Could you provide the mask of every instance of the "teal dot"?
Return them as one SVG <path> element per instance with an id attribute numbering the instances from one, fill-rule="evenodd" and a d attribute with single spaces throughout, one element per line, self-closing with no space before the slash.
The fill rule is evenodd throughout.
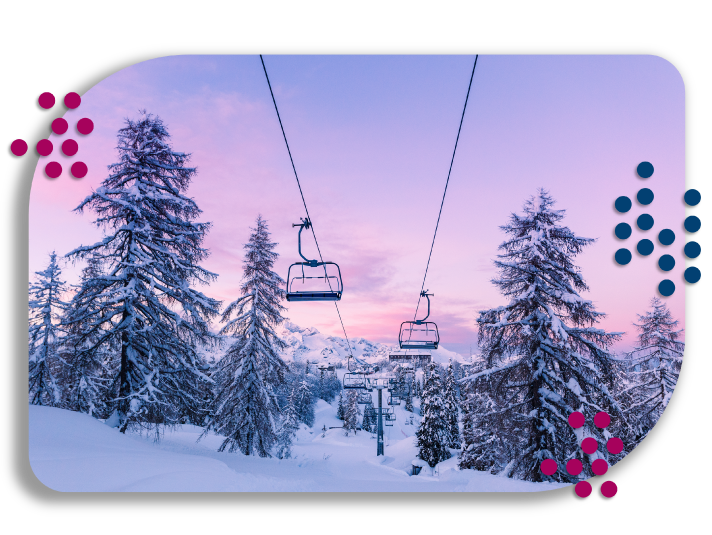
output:
<path id="1" fill-rule="evenodd" d="M 641 214 L 637 219 L 637 226 L 642 230 L 646 231 L 652 228 L 654 224 L 654 218 L 648 214 Z"/>
<path id="2" fill-rule="evenodd" d="M 658 240 L 661 244 L 666 246 L 672 244 L 675 240 L 675 236 L 674 232 L 670 229 L 663 229 L 658 236 Z"/>
<path id="3" fill-rule="evenodd" d="M 689 283 L 693 284 L 698 282 L 701 277 L 701 273 L 699 269 L 695 267 L 690 267 L 685 270 L 684 275 L 685 280 Z"/>
<path id="4" fill-rule="evenodd" d="M 659 267 L 664 271 L 670 271 L 674 268 L 675 264 L 674 258 L 670 255 L 666 254 L 666 255 L 661 256 L 658 262 Z"/>
<path id="5" fill-rule="evenodd" d="M 696 206 L 701 200 L 701 194 L 695 189 L 689 189 L 684 195 L 684 200 L 687 205 L 692 206 Z"/>
<path id="6" fill-rule="evenodd" d="M 684 227 L 687 232 L 693 233 L 697 232 L 701 227 L 701 222 L 699 218 L 695 216 L 690 216 L 685 219 L 684 223 Z"/>
<path id="7" fill-rule="evenodd" d="M 686 244 L 684 248 L 684 255 L 691 259 L 697 258 L 700 255 L 701 251 L 700 245 L 696 241 L 691 241 Z"/>
<path id="8" fill-rule="evenodd" d="M 648 205 L 652 203 L 654 198 L 653 191 L 648 188 L 642 188 L 637 194 L 637 198 L 638 202 L 642 205 Z"/>
<path id="9" fill-rule="evenodd" d="M 615 207 L 617 211 L 621 213 L 625 213 L 629 211 L 632 207 L 632 203 L 630 199 L 626 196 L 621 196 L 616 199 L 615 203 Z"/>
<path id="10" fill-rule="evenodd" d="M 632 254 L 629 250 L 625 248 L 620 248 L 622 249 L 617 250 L 615 254 L 615 260 L 618 264 L 622 265 L 626 265 L 630 262 L 632 258 Z"/>
<path id="11" fill-rule="evenodd" d="M 675 290 L 675 286 L 673 282 L 668 279 L 664 279 L 666 280 L 661 281 L 658 287 L 658 291 L 662 296 L 667 297 L 673 294 Z"/>
<path id="12" fill-rule="evenodd" d="M 615 236 L 620 239 L 624 240 L 630 237 L 632 233 L 632 230 L 629 224 L 625 223 L 619 223 L 615 228 Z"/>
<path id="13" fill-rule="evenodd" d="M 648 162 L 641 162 L 637 167 L 637 174 L 642 178 L 649 178 L 654 173 L 654 168 L 652 164 Z"/>
<path id="14" fill-rule="evenodd" d="M 651 241 L 647 239 L 643 239 L 638 242 L 637 246 L 637 250 L 641 255 L 646 256 L 650 255 L 654 251 L 654 246 Z"/>

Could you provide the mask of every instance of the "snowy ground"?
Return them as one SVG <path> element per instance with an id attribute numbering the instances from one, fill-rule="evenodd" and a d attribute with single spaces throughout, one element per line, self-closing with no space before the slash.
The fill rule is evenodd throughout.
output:
<path id="1" fill-rule="evenodd" d="M 457 468 L 455 457 L 438 465 L 434 474 L 426 466 L 418 476 L 409 476 L 411 463 L 416 454 L 413 436 L 416 426 L 404 425 L 406 414 L 402 407 L 396 407 L 398 420 L 393 427 L 386 427 L 385 456 L 376 458 L 376 442 L 370 433 L 363 432 L 346 437 L 342 429 L 331 429 L 322 437 L 321 427 L 339 426 L 341 422 L 335 418 L 335 408 L 320 400 L 317 406 L 315 426 L 310 430 L 304 426 L 298 433 L 293 459 L 284 460 L 247 457 L 238 453 L 217 453 L 221 437 L 209 436 L 196 443 L 202 428 L 186 425 L 166 433 L 160 442 L 136 435 L 124 435 L 87 415 L 54 408 L 29 406 L 29 455 L 34 474 L 47 486 L 58 491 L 215 491 L 219 492 L 292 491 L 373 491 L 396 492 L 428 491 L 449 492 L 454 491 L 527 492 L 554 489 L 562 485 L 528 483 Z"/>

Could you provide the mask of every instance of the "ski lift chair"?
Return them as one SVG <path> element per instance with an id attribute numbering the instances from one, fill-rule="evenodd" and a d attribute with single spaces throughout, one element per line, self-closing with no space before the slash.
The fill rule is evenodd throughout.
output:
<path id="1" fill-rule="evenodd" d="M 437 349 L 440 341 L 438 330 L 436 323 L 426 321 L 430 314 L 430 303 L 429 296 L 434 294 L 428 294 L 426 290 L 421 292 L 421 296 L 426 298 L 428 302 L 428 313 L 422 320 L 406 321 L 401 324 L 399 336 L 399 345 L 401 349 Z"/>
<path id="2" fill-rule="evenodd" d="M 302 230 L 311 228 L 311 221 L 307 217 L 299 224 L 293 224 L 292 227 L 299 226 L 298 243 L 299 254 L 305 262 L 296 262 L 289 267 L 286 285 L 286 298 L 288 302 L 309 301 L 340 301 L 343 289 L 340 267 L 335 262 L 325 262 L 307 259 L 301 252 L 301 234 Z"/>

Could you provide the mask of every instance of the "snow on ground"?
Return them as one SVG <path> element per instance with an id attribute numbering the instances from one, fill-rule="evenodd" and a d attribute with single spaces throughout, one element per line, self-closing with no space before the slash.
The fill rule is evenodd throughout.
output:
<path id="1" fill-rule="evenodd" d="M 196 442 L 203 429 L 186 424 L 167 431 L 158 444 L 151 438 L 134 434 L 124 435 L 88 415 L 55 408 L 29 406 L 29 458 L 34 473 L 43 484 L 57 491 L 92 492 L 135 491 L 158 492 L 204 491 L 227 492 L 304 491 L 462 492 L 530 492 L 554 489 L 565 485 L 524 482 L 457 468 L 456 457 L 439 464 L 434 471 L 425 466 L 419 476 L 410 476 L 411 463 L 417 452 L 414 443 L 415 426 L 405 425 L 406 411 L 396 406 L 397 421 L 394 426 L 385 428 L 385 456 L 376 458 L 376 439 L 370 433 L 362 432 L 346 437 L 342 429 L 327 429 L 342 424 L 335 416 L 335 406 L 320 400 L 316 408 L 316 420 L 313 428 L 302 427 L 298 432 L 293 450 L 294 458 L 285 460 L 244 456 L 240 453 L 217 453 L 222 438 L 212 434 Z M 327 428 L 325 435 L 321 430 L 325 424 Z"/>

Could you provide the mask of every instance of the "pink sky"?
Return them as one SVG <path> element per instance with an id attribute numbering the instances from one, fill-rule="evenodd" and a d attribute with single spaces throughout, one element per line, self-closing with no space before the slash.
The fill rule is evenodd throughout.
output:
<path id="1" fill-rule="evenodd" d="M 630 348 L 636 314 L 645 311 L 661 279 L 672 278 L 678 289 L 666 302 L 684 327 L 684 230 L 684 84 L 674 66 L 654 56 L 480 56 L 426 285 L 434 294 L 431 318 L 438 323 L 443 346 L 465 354 L 476 345 L 475 318 L 479 309 L 506 304 L 489 279 L 496 275 L 491 262 L 505 236 L 498 228 L 541 186 L 547 188 L 567 215 L 564 223 L 579 235 L 599 239 L 577 261 L 592 291 L 583 294 L 608 316 L 601 327 L 628 333 L 617 349 Z M 474 57 L 461 56 L 267 56 L 265 60 L 324 258 L 340 263 L 345 289 L 340 308 L 350 337 L 395 343 L 400 322 L 413 317 Z M 65 136 L 49 136 L 55 145 L 55 155 L 41 159 L 34 177 L 30 206 L 30 271 L 42 270 L 52 249 L 61 254 L 101 238 L 90 213 L 80 216 L 70 211 L 106 177 L 106 166 L 115 161 L 116 132 L 142 108 L 164 119 L 176 150 L 190 153 L 199 172 L 189 191 L 214 227 L 205 241 L 212 254 L 203 266 L 219 274 L 219 280 L 202 291 L 225 302 L 237 298 L 242 272 L 243 245 L 259 212 L 268 220 L 280 257 L 276 270 L 285 278 L 288 265 L 297 260 L 297 231 L 290 226 L 305 215 L 258 56 L 178 56 L 143 62 L 110 76 L 83 95 L 82 106 L 63 115 L 72 126 Z M 332 303 L 290 303 L 287 315 L 295 323 L 340 336 L 341 329 Z M 612 235 L 615 225 L 624 220 L 635 229 L 625 245 L 634 250 L 637 240 L 648 236 L 657 246 L 650 258 L 635 254 L 628 267 L 617 266 L 611 258 L 621 243 Z M 89 175 L 78 181 L 65 172 L 56 181 L 44 177 L 43 166 L 54 158 L 66 168 L 79 158 L 89 165 Z M 635 203 L 628 215 L 615 212 L 612 202 L 620 195 L 634 196 L 640 187 L 652 188 L 656 200 L 646 208 Z M 79 141 L 79 153 L 70 159 L 57 155 L 60 142 L 70 136 Z M 80 117 L 91 117 L 97 128 L 85 138 L 76 134 L 73 126 Z M 673 255 L 678 263 L 670 274 L 662 274 L 655 261 L 664 252 Z M 637 163 L 646 160 L 655 164 L 655 175 L 644 181 L 634 173 Z M 636 217 L 646 211 L 656 219 L 652 231 L 635 230 Z M 655 239 L 662 228 L 673 228 L 678 239 L 665 249 Z M 79 268 L 68 266 L 65 273 L 73 281 Z M 305 249 L 314 257 L 314 242 L 307 238 Z"/>

